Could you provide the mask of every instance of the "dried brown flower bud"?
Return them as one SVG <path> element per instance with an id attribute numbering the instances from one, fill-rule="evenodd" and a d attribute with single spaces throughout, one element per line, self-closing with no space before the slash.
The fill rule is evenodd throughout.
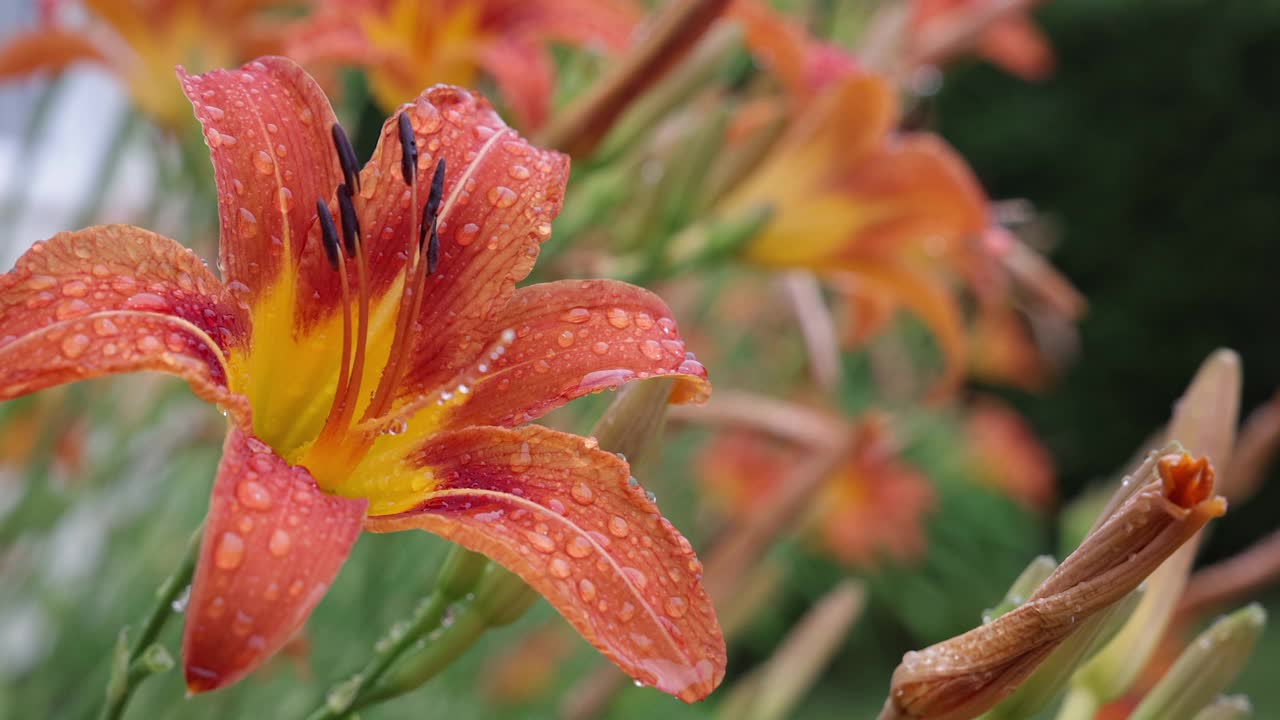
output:
<path id="1" fill-rule="evenodd" d="M 1012 693 L 1062 641 L 1078 629 L 1083 621 L 1129 594 L 1157 567 L 1210 520 L 1225 513 L 1226 501 L 1213 494 L 1214 472 L 1209 460 L 1167 450 L 1148 457 L 1133 477 L 1140 486 L 1045 580 L 1027 602 L 988 624 L 922 650 L 907 653 L 893 675 L 890 694 L 879 720 L 966 720 L 978 716 Z"/>

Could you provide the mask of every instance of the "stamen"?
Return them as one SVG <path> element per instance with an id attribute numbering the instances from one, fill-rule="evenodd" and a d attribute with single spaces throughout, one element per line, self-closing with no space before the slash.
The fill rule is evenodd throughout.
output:
<path id="1" fill-rule="evenodd" d="M 418 239 L 417 247 L 410 245 L 408 252 L 410 259 L 406 264 L 406 278 L 400 311 L 388 359 L 374 396 L 363 417 L 362 422 L 377 417 L 386 411 L 392 401 L 391 392 L 399 381 L 410 345 L 409 338 L 422 308 L 426 277 L 434 272 L 438 264 L 439 244 L 437 228 L 439 210 L 442 202 L 445 171 L 445 163 L 442 158 L 437 164 L 419 227 L 413 228 L 409 237 Z M 423 258 L 423 240 L 429 228 L 431 239 Z M 412 185 L 412 207 L 416 207 L 417 187 Z M 408 124 L 406 120 L 401 122 L 402 134 Z M 411 217 L 418 222 L 416 214 Z"/>
<path id="2" fill-rule="evenodd" d="M 333 218 L 327 206 L 323 200 L 317 200 L 317 213 L 322 231 L 322 238 L 324 250 L 330 265 L 336 272 L 339 268 L 340 252 L 338 238 Z"/>
<path id="3" fill-rule="evenodd" d="M 317 212 L 321 225 L 323 242 L 326 254 L 333 269 L 338 272 L 341 290 L 341 300 L 343 311 L 343 343 L 336 388 L 329 415 L 332 419 L 338 412 L 340 403 L 346 395 L 349 381 L 349 373 L 352 345 L 352 319 L 349 283 L 347 274 L 345 257 L 340 250 L 337 233 L 331 213 L 323 200 L 317 200 Z"/>
<path id="4" fill-rule="evenodd" d="M 340 124 L 336 123 L 331 127 L 332 139 L 341 165 L 346 185 L 360 191 L 359 169 L 355 153 L 345 132 Z"/>
<path id="5" fill-rule="evenodd" d="M 401 163 L 402 176 L 406 185 L 412 186 L 416 175 L 418 156 L 415 133 L 411 123 L 406 113 L 401 112 L 398 117 L 399 140 L 402 148 Z"/>
<path id="6" fill-rule="evenodd" d="M 361 233 L 359 221 L 354 207 L 351 189 L 345 183 L 337 187 L 337 197 L 342 225 L 345 250 L 349 257 L 354 257 L 358 249 Z"/>
<path id="7" fill-rule="evenodd" d="M 443 184 L 445 173 L 445 161 L 442 157 L 438 162 L 435 170 L 427 203 L 424 207 L 423 215 L 418 235 L 418 240 L 420 252 L 429 232 L 430 242 L 426 249 L 427 263 L 427 271 L 429 275 L 434 273 L 438 264 L 439 250 L 439 240 L 437 231 L 439 210 L 442 202 L 443 194 Z"/>

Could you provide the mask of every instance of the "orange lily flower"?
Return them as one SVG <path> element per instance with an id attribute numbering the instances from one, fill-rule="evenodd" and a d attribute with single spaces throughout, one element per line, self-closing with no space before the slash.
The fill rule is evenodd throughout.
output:
<path id="1" fill-rule="evenodd" d="M 988 223 L 987 198 L 963 159 L 936 135 L 895 131 L 899 121 L 898 98 L 888 81 L 858 69 L 853 60 L 834 62 L 835 49 L 818 44 L 785 20 L 768 21 L 772 13 L 757 3 L 739 2 L 738 13 L 746 21 L 748 44 L 786 85 L 797 116 L 759 167 L 737 186 L 722 205 L 729 214 L 761 206 L 773 207 L 774 214 L 746 250 L 748 259 L 764 266 L 805 268 L 825 274 L 882 320 L 892 307 L 905 306 L 930 326 L 949 362 L 944 384 L 957 382 L 966 352 L 963 318 L 955 296 L 955 283 L 987 262 L 978 239 Z"/>
<path id="2" fill-rule="evenodd" d="M 1055 494 L 1054 466 L 1051 454 L 1040 442 L 1024 418 L 1008 406 L 992 398 L 985 398 L 968 409 L 965 421 L 965 431 L 978 479 L 1003 492 L 1029 509 L 1045 511 L 1053 505 Z"/>
<path id="3" fill-rule="evenodd" d="M 135 106 L 161 126 L 174 130 L 190 120 L 189 108 L 172 73 L 175 66 L 183 64 L 200 69 L 230 66 L 275 49 L 273 20 L 264 16 L 264 10 L 297 3 L 289 0 L 81 0 L 80 4 L 91 16 L 87 27 L 69 27 L 58 20 L 70 10 L 79 10 L 66 0 L 51 0 L 42 4 L 44 23 L 33 31 L 15 33 L 0 50 L 0 79 L 21 77 L 40 70 L 58 72 L 79 61 L 103 66 L 125 84 Z"/>
<path id="4" fill-rule="evenodd" d="M 912 48 L 916 61 L 939 64 L 947 62 L 960 52 L 971 51 L 1006 71 L 1028 81 L 1043 80 L 1053 70 L 1054 58 L 1048 39 L 1036 25 L 1030 13 L 1031 2 L 1023 2 L 1019 8 L 1008 2 L 997 3 L 990 0 L 914 0 L 911 8 L 910 29 Z M 957 45 L 952 37 L 967 41 Z M 1003 8 L 1013 7 L 1012 12 Z"/>
<path id="5" fill-rule="evenodd" d="M 556 42 L 611 51 L 625 48 L 640 16 L 631 0 L 325 0 L 313 15 L 297 26 L 289 42 L 289 54 L 304 64 L 350 64 L 367 69 L 374 98 L 387 110 L 433 81 L 471 87 L 482 73 L 492 79 L 523 128 L 530 130 L 539 127 L 547 117 L 554 88 L 554 64 L 546 45 Z"/>
<path id="6" fill-rule="evenodd" d="M 221 221 L 221 281 L 192 253 L 169 239 L 129 226 L 98 227 L 58 235 L 32 248 L 0 282 L 0 400 L 107 373 L 155 369 L 183 377 L 198 395 L 225 408 L 232 420 L 213 491 L 185 626 L 183 654 L 188 687 L 201 692 L 234 683 L 282 647 L 324 595 L 360 532 L 421 528 L 487 555 L 519 575 L 558 609 L 575 629 L 634 678 L 691 702 L 711 692 L 724 673 L 724 643 L 690 546 L 629 479 L 628 463 L 585 438 L 523 424 L 572 399 L 637 378 L 665 375 L 678 378 L 672 400 L 701 400 L 709 391 L 704 368 L 687 353 L 665 303 L 641 288 L 613 281 L 563 281 L 515 288 L 530 270 L 563 200 L 569 158 L 531 145 L 506 126 L 485 100 L 459 87 L 435 86 L 400 108 L 385 125 L 372 159 L 360 170 L 326 97 L 310 76 L 286 58 L 262 58 L 239 69 L 179 76 L 212 152 Z"/>
<path id="7" fill-rule="evenodd" d="M 871 414 L 859 421 L 854 431 L 858 434 L 847 461 L 825 483 L 820 496 L 815 498 L 806 526 L 810 540 L 845 566 L 872 569 L 886 556 L 898 561 L 910 561 L 920 557 L 926 548 L 924 521 L 933 506 L 934 494 L 928 478 L 899 459 L 884 418 Z M 699 456 L 700 477 L 710 499 L 727 516 L 755 513 L 771 504 L 798 458 L 797 449 L 768 442 L 756 434 L 740 431 L 719 435 Z"/>

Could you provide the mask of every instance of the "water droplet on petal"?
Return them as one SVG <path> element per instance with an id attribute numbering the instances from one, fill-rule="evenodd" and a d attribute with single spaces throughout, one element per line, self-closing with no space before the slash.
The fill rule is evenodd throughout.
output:
<path id="1" fill-rule="evenodd" d="M 65 283 L 61 289 L 62 294 L 67 297 L 83 297 L 88 294 L 88 287 L 85 282 L 78 280 L 72 280 Z"/>
<path id="2" fill-rule="evenodd" d="M 567 311 L 562 315 L 562 319 L 568 322 L 578 324 L 587 322 L 590 318 L 591 314 L 587 308 L 583 307 L 576 307 Z"/>
<path id="3" fill-rule="evenodd" d="M 232 570 L 239 566 L 242 561 L 245 547 L 243 539 L 237 533 L 225 532 L 220 539 L 215 550 L 214 559 L 216 567 L 226 570 Z"/>
<path id="4" fill-rule="evenodd" d="M 571 569 L 569 563 L 562 558 L 557 557 L 552 559 L 548 565 L 549 572 L 555 577 L 562 579 L 568 578 L 571 573 Z"/>
<path id="5" fill-rule="evenodd" d="M 490 189 L 488 193 L 488 199 L 492 205 L 498 208 L 504 208 L 511 207 L 516 201 L 518 196 L 512 189 L 499 185 Z"/>
<path id="6" fill-rule="evenodd" d="M 572 557 L 579 559 L 584 558 L 590 555 L 594 552 L 594 548 L 590 541 L 585 537 L 581 536 L 575 536 L 571 541 L 566 544 L 566 553 Z"/>
<path id="7" fill-rule="evenodd" d="M 662 356 L 662 351 L 661 347 L 657 341 L 650 339 L 640 343 L 641 353 L 647 358 L 651 360 L 659 360 Z"/>
<path id="8" fill-rule="evenodd" d="M 687 613 L 688 607 L 688 601 L 682 596 L 669 596 L 664 603 L 664 610 L 669 617 L 676 619 L 683 617 Z"/>
<path id="9" fill-rule="evenodd" d="M 630 529 L 626 520 L 620 516 L 615 515 L 611 517 L 608 523 L 609 532 L 616 537 L 623 538 L 629 535 Z"/>
<path id="10" fill-rule="evenodd" d="M 642 590 L 648 585 L 648 577 L 643 572 L 636 568 L 632 567 L 624 567 L 623 571 L 632 584 L 638 589 Z"/>
<path id="11" fill-rule="evenodd" d="M 55 317 L 59 320 L 65 320 L 87 314 L 91 309 L 89 305 L 84 301 L 79 299 L 72 299 L 61 302 L 55 310 Z"/>
<path id="12" fill-rule="evenodd" d="M 264 485 L 254 480 L 246 479 L 237 484 L 236 495 L 238 500 L 246 507 L 256 510 L 268 510 L 272 504 L 271 495 Z"/>
<path id="13" fill-rule="evenodd" d="M 464 247 L 473 243 L 477 237 L 480 230 L 479 226 L 474 223 L 467 223 L 458 230 L 455 236 L 457 244 Z"/>
<path id="14" fill-rule="evenodd" d="M 636 608 L 631 602 L 624 602 L 618 611 L 619 619 L 623 622 L 629 622 L 635 616 Z"/>
<path id="15" fill-rule="evenodd" d="M 579 595 L 584 602 L 593 602 L 597 595 L 596 589 L 593 583 L 589 580 L 585 579 L 581 579 L 578 584 Z"/>
<path id="16" fill-rule="evenodd" d="M 270 553 L 277 557 L 282 557 L 288 553 L 291 546 L 291 538 L 287 531 L 277 528 L 273 533 L 269 541 L 268 548 Z"/>
<path id="17" fill-rule="evenodd" d="M 567 348 L 574 344 L 575 336 L 573 332 L 568 330 L 565 330 L 557 336 L 556 341 L 559 346 L 563 348 Z"/>
<path id="18" fill-rule="evenodd" d="M 513 179 L 520 180 L 528 179 L 531 175 L 531 171 L 526 167 L 516 163 L 508 168 L 508 173 Z"/>
<path id="19" fill-rule="evenodd" d="M 275 165 L 273 159 L 264 151 L 260 150 L 253 156 L 253 163 L 256 169 L 263 175 L 272 175 L 275 170 Z"/>
<path id="20" fill-rule="evenodd" d="M 530 543 L 533 547 L 541 552 L 548 553 L 554 552 L 556 546 L 553 540 L 545 534 L 540 532 L 532 532 L 528 534 Z"/>
<path id="21" fill-rule="evenodd" d="M 532 461 L 529 446 L 527 442 L 525 442 L 518 453 L 514 453 L 511 458 L 511 471 L 517 473 L 525 473 L 529 468 Z"/>
<path id="22" fill-rule="evenodd" d="M 90 341 L 88 337 L 82 334 L 74 334 L 62 341 L 61 346 L 62 354 L 68 358 L 75 358 L 82 354 L 89 345 Z"/>
<path id="23" fill-rule="evenodd" d="M 575 483 L 571 490 L 571 497 L 580 504 L 585 505 L 589 505 L 593 503 L 594 499 L 594 494 L 591 487 L 580 481 Z"/>
<path id="24" fill-rule="evenodd" d="M 597 341 L 592 346 L 592 351 L 596 354 L 602 356 L 608 353 L 610 345 L 603 341 Z"/>

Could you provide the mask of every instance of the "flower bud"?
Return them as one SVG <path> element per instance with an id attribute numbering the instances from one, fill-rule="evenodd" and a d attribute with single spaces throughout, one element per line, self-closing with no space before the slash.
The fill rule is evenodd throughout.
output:
<path id="1" fill-rule="evenodd" d="M 1225 501 L 1213 494 L 1214 471 L 1206 458 L 1192 459 L 1186 452 L 1150 456 L 1134 476 L 1140 485 L 1033 593 L 1028 601 L 990 623 L 920 651 L 907 653 L 893 675 L 891 691 L 879 720 L 922 718 L 933 720 L 968 720 L 990 709 L 1018 688 L 1046 658 L 1090 618 L 1132 593 L 1147 576 L 1214 517 L 1225 513 Z"/>
<path id="2" fill-rule="evenodd" d="M 1130 720 L 1193 720 L 1200 709 L 1212 704 L 1217 695 L 1229 685 L 1244 666 L 1265 626 L 1267 613 L 1256 602 L 1219 619 L 1193 641 L 1130 716 Z"/>

